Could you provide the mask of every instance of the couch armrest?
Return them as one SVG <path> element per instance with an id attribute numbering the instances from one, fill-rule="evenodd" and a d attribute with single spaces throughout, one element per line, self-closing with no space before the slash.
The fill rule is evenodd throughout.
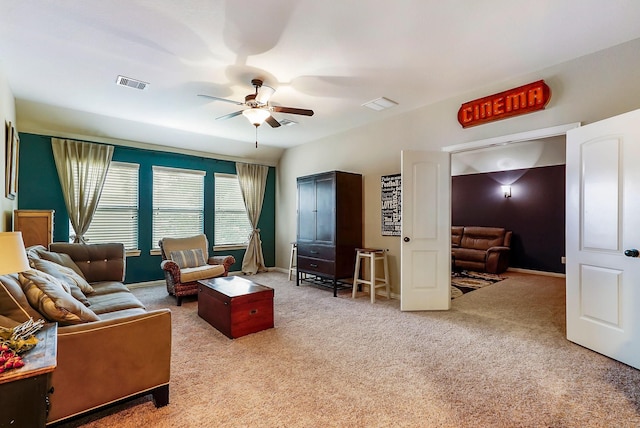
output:
<path id="1" fill-rule="evenodd" d="M 51 382 L 55 392 L 50 396 L 51 406 L 47 422 L 54 422 L 114 401 L 148 391 L 163 385 L 168 385 L 170 377 L 171 345 L 171 313 L 169 309 L 164 309 L 120 318 L 62 327 L 58 329 L 57 369 L 53 372 Z"/>
<path id="2" fill-rule="evenodd" d="M 485 268 L 486 272 L 491 273 L 498 274 L 504 272 L 508 268 L 509 262 L 509 258 L 510 248 L 502 246 L 498 246 L 494 247 L 490 247 L 487 251 L 486 256 Z"/>
<path id="3" fill-rule="evenodd" d="M 223 276 L 227 276 L 229 271 L 231 267 L 235 262 L 235 258 L 230 255 L 224 255 L 222 256 L 211 256 L 208 260 L 208 264 L 215 265 L 223 265 L 225 269 L 225 272 Z"/>
<path id="4" fill-rule="evenodd" d="M 170 275 L 173 280 L 176 284 L 180 282 L 180 269 L 178 265 L 178 264 L 171 260 L 163 260 L 160 265 L 163 270 Z"/>
<path id="5" fill-rule="evenodd" d="M 487 249 L 487 253 L 496 252 L 501 252 L 510 251 L 510 247 L 502 246 L 495 246 Z"/>

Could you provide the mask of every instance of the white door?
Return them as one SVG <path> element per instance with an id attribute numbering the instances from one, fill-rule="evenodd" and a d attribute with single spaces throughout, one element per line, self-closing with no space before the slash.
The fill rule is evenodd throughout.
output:
<path id="1" fill-rule="evenodd" d="M 406 311 L 431 310 L 448 310 L 451 304 L 450 289 L 451 261 L 451 237 L 450 194 L 451 188 L 450 165 L 450 153 L 444 152 L 402 151 L 401 158 L 402 185 L 401 248 L 401 310 Z"/>
<path id="2" fill-rule="evenodd" d="M 638 110 L 568 131 L 567 136 L 567 152 L 566 175 L 567 184 L 566 207 L 566 274 L 567 339 L 571 341 L 634 367 L 640 369 L 640 259 L 634 249 L 640 248 L 640 175 L 640 110 Z"/>

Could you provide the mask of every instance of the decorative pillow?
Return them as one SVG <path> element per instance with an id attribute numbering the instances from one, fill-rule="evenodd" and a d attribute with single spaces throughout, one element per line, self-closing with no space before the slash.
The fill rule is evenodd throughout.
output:
<path id="1" fill-rule="evenodd" d="M 204 255 L 201 249 L 189 249 L 191 250 L 172 251 L 170 254 L 171 260 L 178 264 L 179 268 L 190 268 L 202 266 L 206 265 Z"/>
<path id="2" fill-rule="evenodd" d="M 54 321 L 64 325 L 78 324 L 93 321 L 98 321 L 99 319 L 96 314 L 66 292 L 63 283 L 54 277 L 48 274 L 34 270 L 29 270 L 19 274 L 19 279 L 29 303 L 50 321 Z"/>
<path id="3" fill-rule="evenodd" d="M 0 314 L 17 321 L 20 323 L 27 321 L 31 318 L 37 320 L 45 318 L 31 306 L 23 290 L 17 274 L 8 274 L 0 276 Z"/>
<path id="4" fill-rule="evenodd" d="M 32 268 L 50 275 L 58 279 L 69 286 L 71 295 L 86 306 L 90 306 L 90 301 L 86 298 L 85 291 L 89 294 L 95 291 L 87 282 L 73 271 L 73 270 L 44 259 L 31 259 L 29 262 Z"/>
<path id="5" fill-rule="evenodd" d="M 36 249 L 37 254 L 39 255 L 41 259 L 47 260 L 66 267 L 71 269 L 79 275 L 84 279 L 86 279 L 83 273 L 76 263 L 74 262 L 68 254 L 64 253 L 51 252 L 46 250 Z"/>
<path id="6" fill-rule="evenodd" d="M 96 292 L 93 288 L 82 275 L 77 274 L 76 271 L 70 268 L 48 260 L 40 259 L 35 259 L 30 261 L 31 266 L 35 269 L 46 272 L 59 279 L 63 279 L 70 285 L 75 284 L 85 295 Z"/>

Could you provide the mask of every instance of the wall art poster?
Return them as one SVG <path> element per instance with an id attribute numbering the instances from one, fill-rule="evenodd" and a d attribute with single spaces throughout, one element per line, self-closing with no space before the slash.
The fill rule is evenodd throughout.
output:
<path id="1" fill-rule="evenodd" d="M 401 236 L 401 174 L 381 176 L 381 204 L 382 236 Z"/>

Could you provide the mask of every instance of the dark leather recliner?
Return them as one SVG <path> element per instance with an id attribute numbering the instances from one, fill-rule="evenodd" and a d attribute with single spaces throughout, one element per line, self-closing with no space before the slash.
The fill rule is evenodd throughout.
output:
<path id="1" fill-rule="evenodd" d="M 454 269 L 463 269 L 497 274 L 505 271 L 509 265 L 509 259 L 512 231 L 508 231 L 503 228 L 494 227 L 466 226 L 452 226 L 452 260 Z"/>

